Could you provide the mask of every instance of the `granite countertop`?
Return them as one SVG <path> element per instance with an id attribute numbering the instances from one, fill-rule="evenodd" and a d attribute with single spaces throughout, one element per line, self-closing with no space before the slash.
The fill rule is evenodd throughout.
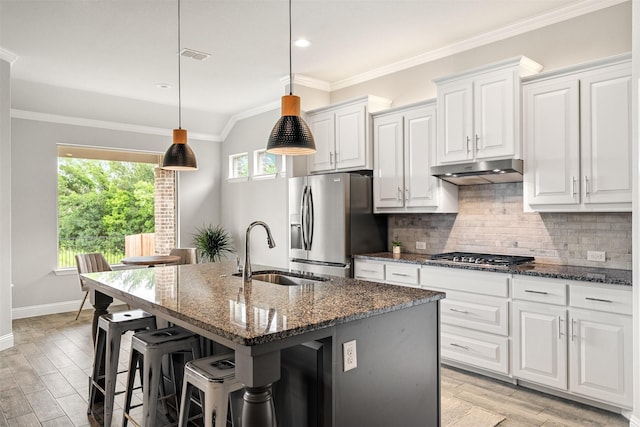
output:
<path id="1" fill-rule="evenodd" d="M 217 336 L 242 345 L 252 346 L 329 327 L 334 325 L 436 301 L 445 297 L 445 293 L 415 288 L 395 286 L 353 279 L 325 276 L 330 280 L 309 285 L 284 286 L 254 280 L 244 287 L 242 278 L 231 275 L 237 271 L 235 261 L 198 264 L 123 270 L 84 274 L 89 286 L 110 296 L 160 315 L 165 314 L 170 318 L 178 319 Z M 254 274 L 259 269 L 278 270 L 253 265 Z"/>
<path id="2" fill-rule="evenodd" d="M 415 254 L 402 254 L 398 257 L 389 252 L 355 255 L 355 258 L 388 261 L 394 261 L 415 264 L 484 271 L 503 272 L 503 273 L 580 281 L 616 285 L 627 286 L 632 286 L 632 271 L 626 270 L 561 265 L 532 263 L 528 265 L 509 267 L 491 266 L 457 263 L 429 259 L 431 255 Z"/>

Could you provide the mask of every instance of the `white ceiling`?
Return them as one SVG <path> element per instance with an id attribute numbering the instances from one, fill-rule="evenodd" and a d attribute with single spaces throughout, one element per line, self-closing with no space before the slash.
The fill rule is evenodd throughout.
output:
<path id="1" fill-rule="evenodd" d="M 0 48 L 18 58 L 12 65 L 12 79 L 177 106 L 177 0 L 0 0 Z M 513 35 L 521 28 L 534 28 L 615 4 L 622 0 L 294 0 L 292 6 L 293 38 L 306 37 L 313 43 L 307 49 L 293 48 L 293 72 L 327 83 L 332 90 L 408 66 L 479 40 L 493 41 L 497 34 Z M 203 111 L 218 119 L 211 121 L 223 124 L 231 117 L 278 100 L 284 89 L 281 79 L 288 75 L 288 4 L 286 0 L 182 0 L 181 47 L 212 53 L 204 63 L 182 58 L 182 108 Z M 163 90 L 155 86 L 167 82 L 172 88 Z M 219 136 L 222 125 L 212 131 Z"/>

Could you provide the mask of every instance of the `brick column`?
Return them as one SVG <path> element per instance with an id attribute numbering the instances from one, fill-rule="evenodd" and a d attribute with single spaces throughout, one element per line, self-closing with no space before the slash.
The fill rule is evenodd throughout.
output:
<path id="1" fill-rule="evenodd" d="M 166 170 L 157 167 L 154 172 L 155 196 L 154 210 L 155 222 L 155 254 L 160 255 L 165 255 L 169 254 L 170 250 L 175 247 L 176 241 L 176 175 L 174 171 Z"/>

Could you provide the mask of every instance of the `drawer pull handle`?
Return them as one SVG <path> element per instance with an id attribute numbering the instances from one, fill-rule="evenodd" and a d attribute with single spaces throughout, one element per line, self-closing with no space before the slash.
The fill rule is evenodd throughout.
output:
<path id="1" fill-rule="evenodd" d="M 589 297 L 585 297 L 586 300 L 601 302 L 609 303 L 613 303 L 613 301 L 611 300 L 602 299 L 598 298 Z"/>
<path id="2" fill-rule="evenodd" d="M 533 290 L 526 289 L 525 292 L 528 293 L 532 293 L 544 295 L 548 295 L 548 292 Z"/>
<path id="3" fill-rule="evenodd" d="M 403 277 L 412 277 L 408 274 L 398 273 L 393 272 L 392 275 Z"/>
<path id="4" fill-rule="evenodd" d="M 455 308 L 451 308 L 448 310 L 455 312 L 464 314 L 468 314 L 468 311 L 456 309 Z"/>
<path id="5" fill-rule="evenodd" d="M 454 347 L 460 348 L 465 350 L 469 350 L 469 347 L 454 343 L 449 344 Z"/>
<path id="6" fill-rule="evenodd" d="M 377 271 L 375 270 L 362 269 L 361 271 L 363 272 L 370 273 L 377 273 Z"/>

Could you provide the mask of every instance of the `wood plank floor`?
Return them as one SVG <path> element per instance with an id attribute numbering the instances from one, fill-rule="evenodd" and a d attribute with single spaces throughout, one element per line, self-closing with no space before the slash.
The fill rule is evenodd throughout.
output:
<path id="1" fill-rule="evenodd" d="M 90 329 L 92 311 L 85 310 L 78 321 L 74 321 L 75 313 L 68 313 L 16 320 L 13 324 L 15 346 L 0 353 L 0 426 L 47 426 L 90 426 L 86 412 L 87 406 L 88 378 L 92 363 L 92 343 Z M 442 427 L 541 426 L 548 427 L 569 426 L 573 427 L 592 426 L 629 426 L 628 421 L 622 416 L 458 370 L 443 367 L 441 384 L 442 398 Z M 115 400 L 117 409 L 114 415 L 114 425 L 120 425 L 122 413 L 122 400 L 121 396 Z M 121 367 L 125 368 L 128 360 L 126 345 L 121 356 Z"/>

